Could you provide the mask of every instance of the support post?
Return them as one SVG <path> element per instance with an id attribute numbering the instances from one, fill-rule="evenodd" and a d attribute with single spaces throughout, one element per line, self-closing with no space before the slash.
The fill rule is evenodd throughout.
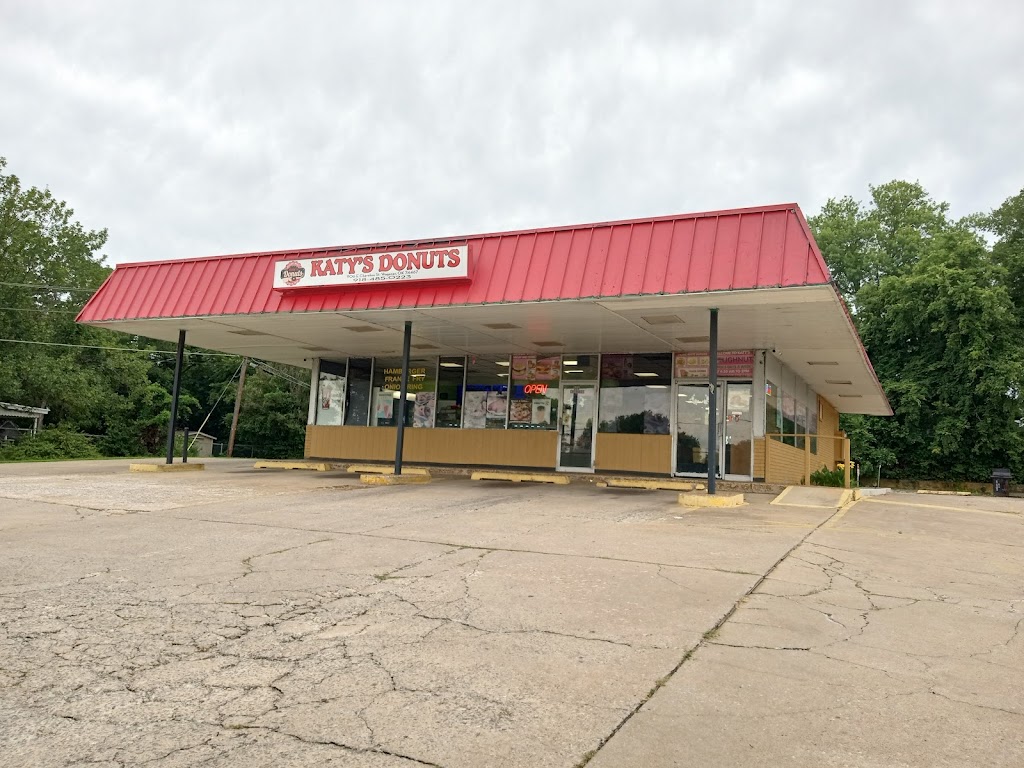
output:
<path id="1" fill-rule="evenodd" d="M 848 489 L 851 487 L 850 482 L 850 477 L 851 451 L 849 438 L 844 436 L 843 441 L 843 452 L 844 474 L 844 487 Z"/>
<path id="2" fill-rule="evenodd" d="M 710 312 L 709 347 L 709 394 L 708 435 L 708 478 L 707 485 L 708 495 L 716 494 L 717 448 L 717 433 L 718 427 L 717 418 L 718 350 L 718 309 L 713 307 Z"/>
<path id="3" fill-rule="evenodd" d="M 809 436 L 805 428 L 804 439 L 804 486 L 811 486 L 811 445 Z"/>
<path id="4" fill-rule="evenodd" d="M 407 400 L 411 338 L 412 321 L 405 321 L 404 328 L 404 334 L 401 378 L 398 407 L 396 413 L 397 424 L 395 465 L 394 474 L 401 476 L 404 439 L 405 419 Z"/>
<path id="5" fill-rule="evenodd" d="M 168 432 L 166 456 L 166 464 L 172 464 L 174 456 L 174 444 L 177 414 L 180 391 L 180 385 L 186 334 L 186 330 L 179 330 L 175 369 L 172 391 L 172 397 Z"/>
<path id="6" fill-rule="evenodd" d="M 189 436 L 189 430 L 187 426 L 183 430 L 183 443 L 182 462 L 187 464 L 188 458 L 188 452 L 189 448 L 188 444 Z"/>
<path id="7" fill-rule="evenodd" d="M 241 403 L 248 364 L 248 357 L 243 357 L 239 382 L 237 389 L 226 455 L 231 458 L 233 454 Z"/>

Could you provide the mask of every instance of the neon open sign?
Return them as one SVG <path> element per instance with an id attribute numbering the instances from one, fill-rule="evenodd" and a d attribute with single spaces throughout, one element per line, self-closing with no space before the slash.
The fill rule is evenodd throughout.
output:
<path id="1" fill-rule="evenodd" d="M 524 394 L 547 394 L 548 390 L 548 384 L 540 383 L 525 384 L 523 388 Z"/>

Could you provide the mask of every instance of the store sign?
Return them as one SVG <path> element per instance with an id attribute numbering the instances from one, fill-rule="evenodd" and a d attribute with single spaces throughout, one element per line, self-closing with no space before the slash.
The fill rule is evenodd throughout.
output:
<path id="1" fill-rule="evenodd" d="M 523 390 L 524 394 L 539 394 L 543 395 L 548 393 L 548 384 L 538 383 L 532 383 L 524 385 Z"/>
<path id="2" fill-rule="evenodd" d="M 722 378 L 752 378 L 754 367 L 754 353 L 751 349 L 744 351 L 727 351 L 718 353 L 718 376 Z M 677 379 L 709 379 L 710 360 L 709 354 L 705 352 L 678 352 L 675 356 L 675 374 Z"/>
<path id="3" fill-rule="evenodd" d="M 277 290 L 285 290 L 321 287 L 339 287 L 381 283 L 465 279 L 469 278 L 469 244 L 457 244 L 439 248 L 395 251 L 382 253 L 376 252 L 357 252 L 334 256 L 318 256 L 309 258 L 280 260 L 275 262 L 273 287 Z"/>

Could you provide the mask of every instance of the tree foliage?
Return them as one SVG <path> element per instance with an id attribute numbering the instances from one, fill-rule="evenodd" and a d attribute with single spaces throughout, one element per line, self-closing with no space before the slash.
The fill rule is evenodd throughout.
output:
<path id="1" fill-rule="evenodd" d="M 1024 380 L 1024 353 L 1020 285 L 1013 277 L 1021 252 L 1012 245 L 1021 232 L 1021 196 L 1010 201 L 989 218 L 974 216 L 958 221 L 949 219 L 947 204 L 935 202 L 919 184 L 897 181 L 871 188 L 871 201 L 866 207 L 848 198 L 830 200 L 810 222 L 838 286 L 853 309 L 856 325 L 895 413 L 893 418 L 844 416 L 842 422 L 852 440 L 854 457 L 895 477 L 984 481 L 993 467 L 1009 465 L 1024 472 L 1024 436 L 1021 385 Z M 980 227 L 999 226 L 1000 241 L 990 251 Z"/>
<path id="2" fill-rule="evenodd" d="M 50 408 L 46 423 L 62 427 L 60 434 L 76 432 L 95 436 L 95 449 L 109 456 L 161 454 L 164 450 L 169 417 L 174 364 L 173 345 L 75 324 L 75 315 L 109 273 L 100 251 L 106 240 L 106 230 L 89 231 L 74 219 L 74 211 L 47 190 L 25 188 L 17 177 L 6 172 L 6 161 L 0 157 L 0 340 L 0 365 L 0 400 Z M 205 431 L 226 439 L 225 414 L 230 418 L 234 393 L 232 382 L 241 362 L 234 356 L 186 355 L 178 423 L 195 431 L 209 414 Z M 306 394 L 284 377 L 279 384 L 265 385 L 277 398 L 263 398 L 258 392 L 246 409 L 242 432 L 251 452 L 261 455 L 302 455 L 302 440 L 296 441 L 294 431 L 304 429 Z M 301 410 L 302 416 L 290 430 L 267 426 L 281 414 L 295 414 Z M 25 445 L 64 446 L 70 456 L 79 454 L 71 443 L 39 438 Z M 245 417 L 262 427 L 249 429 Z M 264 407 L 276 409 L 272 415 L 261 413 Z M 305 374 L 284 374 L 301 381 Z"/>

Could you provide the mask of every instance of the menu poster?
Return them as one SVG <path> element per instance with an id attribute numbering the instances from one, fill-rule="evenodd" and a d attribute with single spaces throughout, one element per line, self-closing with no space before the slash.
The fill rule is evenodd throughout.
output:
<path id="1" fill-rule="evenodd" d="M 509 419 L 511 423 L 524 424 L 532 424 L 533 412 L 531 403 L 531 399 L 512 399 L 511 404 L 510 417 Z"/>
<path id="2" fill-rule="evenodd" d="M 463 427 L 469 429 L 481 429 L 486 427 L 487 409 L 487 400 L 488 392 L 484 391 L 467 391 L 464 396 L 464 406 Z"/>
<path id="3" fill-rule="evenodd" d="M 435 399 L 436 395 L 432 392 L 417 392 L 413 413 L 413 427 L 432 427 L 434 419 Z"/>
<path id="4" fill-rule="evenodd" d="M 531 381 L 534 379 L 536 370 L 536 357 L 531 355 L 517 355 L 512 357 L 511 370 L 511 378 L 515 381 Z"/>
<path id="5" fill-rule="evenodd" d="M 377 424 L 380 425 L 384 422 L 390 422 L 393 416 L 395 399 L 390 391 L 381 391 L 376 393 L 376 400 L 375 419 Z"/>
<path id="6" fill-rule="evenodd" d="M 551 412 L 551 398 L 534 398 L 532 401 L 531 423 L 535 425 L 549 425 Z"/>
<path id="7" fill-rule="evenodd" d="M 718 360 L 718 366 L 717 373 L 720 378 L 752 378 L 754 366 L 754 353 L 751 349 L 744 351 L 720 351 L 717 356 Z M 680 352 L 675 355 L 676 379 L 708 379 L 710 371 L 710 357 L 708 352 Z"/>
<path id="8" fill-rule="evenodd" d="M 533 380 L 537 381 L 557 381 L 560 377 L 560 372 L 561 360 L 559 356 L 553 356 L 544 358 L 536 358 L 535 364 Z"/>
<path id="9" fill-rule="evenodd" d="M 507 397 L 504 392 L 492 392 L 487 393 L 486 408 L 486 420 L 493 422 L 505 422 L 507 406 Z"/>
<path id="10" fill-rule="evenodd" d="M 633 355 L 614 354 L 616 355 L 602 355 L 601 360 L 601 378 L 619 380 L 633 378 Z"/>
<path id="11" fill-rule="evenodd" d="M 342 412 L 345 394 L 345 378 L 327 373 L 320 373 L 319 390 L 317 402 L 316 424 L 323 425 L 342 425 Z"/>

